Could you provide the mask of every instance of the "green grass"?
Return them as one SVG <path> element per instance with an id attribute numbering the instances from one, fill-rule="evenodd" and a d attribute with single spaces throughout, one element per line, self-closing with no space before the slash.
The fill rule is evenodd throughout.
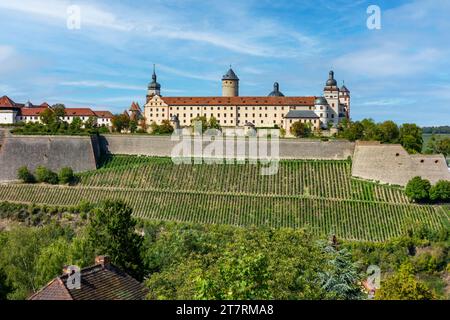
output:
<path id="1" fill-rule="evenodd" d="M 82 200 L 97 202 L 104 199 L 122 199 L 132 207 L 136 216 L 149 219 L 186 222 L 227 224 L 244 227 L 251 226 L 290 227 L 294 228 L 309 227 L 318 235 L 335 234 L 339 237 L 350 240 L 384 241 L 400 235 L 420 224 L 424 224 L 434 230 L 448 228 L 450 207 L 410 204 L 400 188 L 390 187 L 351 178 L 351 161 L 280 161 L 278 174 L 273 176 L 260 176 L 261 165 L 245 164 L 223 165 L 175 165 L 167 158 L 157 158 L 126 156 L 115 156 L 104 161 L 100 169 L 79 175 L 80 184 L 75 187 L 36 185 L 0 185 L 0 200 L 5 201 L 66 206 L 76 205 Z"/>

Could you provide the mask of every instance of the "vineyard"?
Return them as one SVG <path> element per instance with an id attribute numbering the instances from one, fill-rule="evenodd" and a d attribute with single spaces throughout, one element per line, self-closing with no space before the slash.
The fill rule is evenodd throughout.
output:
<path id="1" fill-rule="evenodd" d="M 240 226 L 299 227 L 308 227 L 317 234 L 325 235 L 333 233 L 349 240 L 383 241 L 399 235 L 419 224 L 423 224 L 435 230 L 448 227 L 449 207 L 410 204 L 401 189 L 353 179 L 351 179 L 351 161 L 280 161 L 278 174 L 273 176 L 263 176 L 259 174 L 261 165 L 249 164 L 219 165 L 175 165 L 168 159 L 125 156 L 116 156 L 104 161 L 101 169 L 79 175 L 79 184 L 72 187 L 60 186 L 11 184 L 0 186 L 0 200 L 66 206 L 76 205 L 82 200 L 94 202 L 104 199 L 120 199 L 126 201 L 134 210 L 134 214 L 142 218 L 202 223 L 216 223 Z"/>

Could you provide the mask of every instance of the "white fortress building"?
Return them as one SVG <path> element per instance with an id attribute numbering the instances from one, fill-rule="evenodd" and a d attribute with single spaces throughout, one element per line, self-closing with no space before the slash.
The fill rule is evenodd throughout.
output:
<path id="1" fill-rule="evenodd" d="M 328 79 L 323 90 L 323 96 L 286 96 L 281 92 L 278 82 L 274 83 L 273 91 L 266 96 L 239 96 L 239 79 L 235 72 L 230 68 L 222 78 L 222 96 L 198 97 L 166 97 L 161 94 L 161 86 L 157 81 L 157 76 L 154 69 L 151 83 L 148 87 L 146 103 L 144 109 L 144 115 L 148 125 L 155 123 L 159 125 L 165 120 L 177 121 L 181 127 L 191 126 L 192 120 L 200 116 L 205 116 L 208 120 L 212 117 L 216 118 L 221 127 L 226 128 L 238 127 L 273 128 L 284 128 L 288 134 L 293 123 L 299 121 L 310 124 L 312 128 L 316 130 L 336 127 L 341 120 L 350 118 L 350 92 L 343 84 L 340 89 L 334 77 L 334 72 L 330 70 Z"/>

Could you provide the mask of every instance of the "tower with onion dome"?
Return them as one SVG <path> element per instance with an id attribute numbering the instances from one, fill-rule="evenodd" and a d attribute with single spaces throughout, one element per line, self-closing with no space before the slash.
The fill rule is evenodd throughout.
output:
<path id="1" fill-rule="evenodd" d="M 147 98 L 147 102 L 154 96 L 156 95 L 161 96 L 160 89 L 161 91 L 161 86 L 157 81 L 157 77 L 155 67 L 155 65 L 153 65 L 153 71 L 152 80 L 149 84 L 148 87 Z"/>
<path id="2" fill-rule="evenodd" d="M 337 86 L 337 82 L 334 77 L 334 71 L 329 71 L 329 77 L 324 88 L 323 94 L 328 103 L 329 107 L 329 122 L 331 121 L 335 127 L 337 127 L 341 113 L 341 109 L 339 99 L 339 87 Z"/>

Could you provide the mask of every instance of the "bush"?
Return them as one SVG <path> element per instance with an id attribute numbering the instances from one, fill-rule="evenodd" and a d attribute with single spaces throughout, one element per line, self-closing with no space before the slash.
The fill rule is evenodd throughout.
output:
<path id="1" fill-rule="evenodd" d="M 429 194 L 431 186 L 430 182 L 427 180 L 417 176 L 417 177 L 412 178 L 408 183 L 405 190 L 406 195 L 410 198 L 410 200 L 417 202 L 427 202 L 429 199 Z"/>
<path id="2" fill-rule="evenodd" d="M 290 130 L 291 134 L 295 136 L 296 137 L 308 137 L 311 133 L 311 129 L 309 125 L 301 122 L 300 121 L 296 121 L 291 127 Z"/>
<path id="3" fill-rule="evenodd" d="M 430 195 L 430 200 L 435 201 L 450 202 L 450 181 L 440 180 L 432 187 L 431 188 L 429 193 Z"/>
<path id="4" fill-rule="evenodd" d="M 35 171 L 35 175 L 38 182 L 42 182 L 52 184 L 58 184 L 59 180 L 57 174 L 47 168 L 43 167 L 44 166 L 39 166 Z"/>
<path id="5" fill-rule="evenodd" d="M 69 167 L 65 167 L 60 170 L 58 175 L 59 181 L 60 183 L 65 184 L 70 183 L 74 181 L 74 175 L 73 170 Z"/>
<path id="6" fill-rule="evenodd" d="M 25 183 L 31 183 L 35 181 L 34 177 L 27 167 L 25 166 L 22 167 L 18 169 L 18 179 Z"/>

